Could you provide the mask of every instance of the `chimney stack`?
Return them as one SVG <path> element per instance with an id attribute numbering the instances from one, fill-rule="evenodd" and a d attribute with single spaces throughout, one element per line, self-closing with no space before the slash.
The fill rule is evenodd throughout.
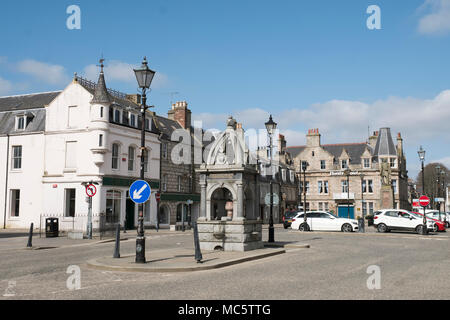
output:
<path id="1" fill-rule="evenodd" d="M 186 101 L 179 101 L 172 105 L 172 109 L 168 111 L 168 118 L 172 120 L 176 121 L 185 129 L 189 129 L 191 126 L 191 112 L 188 108 L 188 105 Z"/>
<path id="2" fill-rule="evenodd" d="M 139 94 L 128 94 L 127 96 L 126 94 L 126 99 L 138 105 L 142 104 L 141 103 L 141 95 Z"/>
<path id="3" fill-rule="evenodd" d="M 278 150 L 280 154 L 285 154 L 286 150 L 286 143 L 285 136 L 281 134 L 279 134 L 278 145 Z"/>
<path id="4" fill-rule="evenodd" d="M 309 129 L 308 132 L 306 139 L 307 141 L 307 147 L 319 147 L 321 144 L 321 136 L 319 132 L 319 129 Z"/>

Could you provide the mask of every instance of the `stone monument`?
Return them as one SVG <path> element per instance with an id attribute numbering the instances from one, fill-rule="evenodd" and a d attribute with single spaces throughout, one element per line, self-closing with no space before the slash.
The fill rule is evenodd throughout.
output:
<path id="1" fill-rule="evenodd" d="M 391 171 L 389 163 L 385 162 L 381 162 L 380 165 L 381 180 L 380 201 L 380 209 L 390 209 L 394 208 L 395 202 L 395 197 L 391 179 Z"/>
<path id="2" fill-rule="evenodd" d="M 241 124 L 237 123 L 235 119 L 228 117 L 226 130 L 217 136 L 211 147 L 206 161 L 196 170 L 200 175 L 201 196 L 200 213 L 197 221 L 201 249 L 206 250 L 245 251 L 263 248 L 262 235 L 262 223 L 257 212 L 259 198 L 257 194 L 257 170 L 256 165 L 250 163 L 249 151 L 245 143 L 244 134 Z"/>

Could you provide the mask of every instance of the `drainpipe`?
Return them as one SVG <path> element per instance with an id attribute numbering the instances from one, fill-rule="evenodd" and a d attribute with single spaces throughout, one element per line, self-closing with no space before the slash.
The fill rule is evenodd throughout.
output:
<path id="1" fill-rule="evenodd" d="M 7 143 L 6 162 L 6 167 L 5 182 L 5 186 L 4 205 L 4 222 L 3 229 L 6 229 L 6 225 L 7 207 L 7 202 L 8 186 L 9 160 L 9 152 L 10 136 L 11 135 L 7 134 Z"/>

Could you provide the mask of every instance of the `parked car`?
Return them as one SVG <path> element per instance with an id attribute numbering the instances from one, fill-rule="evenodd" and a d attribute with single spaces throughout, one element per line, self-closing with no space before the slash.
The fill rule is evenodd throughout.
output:
<path id="1" fill-rule="evenodd" d="M 441 232 L 446 231 L 445 223 L 444 222 L 434 218 L 430 217 L 428 213 L 426 213 L 427 219 L 433 222 L 433 231 L 436 232 Z M 421 219 L 423 219 L 423 213 L 417 212 L 412 212 L 420 216 Z"/>
<path id="2" fill-rule="evenodd" d="M 440 212 L 437 210 L 426 210 L 426 216 L 433 219 L 439 220 L 443 222 L 446 228 L 449 228 L 449 224 L 450 220 L 447 213 L 443 212 L 438 213 Z M 420 214 L 420 211 L 419 212 Z"/>
<path id="3" fill-rule="evenodd" d="M 414 231 L 421 234 L 423 229 L 423 219 L 416 213 L 405 210 L 399 209 L 386 209 L 375 212 L 374 221 L 374 226 L 378 232 L 388 232 L 392 230 Z M 433 230 L 435 222 L 427 218 L 427 229 Z"/>
<path id="4" fill-rule="evenodd" d="M 298 213 L 292 220 L 291 228 L 294 230 L 307 231 L 333 231 L 352 232 L 358 230 L 358 221 L 354 219 L 341 218 L 336 216 L 329 212 L 321 211 L 311 211 L 306 213 L 307 220 L 305 225 L 304 220 L 304 213 L 302 212 Z"/>
<path id="5" fill-rule="evenodd" d="M 292 220 L 298 213 L 299 212 L 293 211 L 287 211 L 283 216 L 283 224 L 285 229 L 286 229 L 291 226 Z"/>

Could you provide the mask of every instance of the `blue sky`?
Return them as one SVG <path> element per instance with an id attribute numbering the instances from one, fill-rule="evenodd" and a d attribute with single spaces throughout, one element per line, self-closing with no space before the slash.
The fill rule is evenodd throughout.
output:
<path id="1" fill-rule="evenodd" d="M 450 93 L 445 90 L 450 89 L 450 0 L 367 1 L 363 0 L 267 1 L 260 0 L 124 1 L 25 1 L 17 0 L 0 3 L 0 96 L 63 89 L 76 71 L 96 81 L 98 59 L 103 54 L 106 59 L 106 78 L 108 86 L 129 93 L 137 92 L 131 66 L 140 64 L 143 56 L 148 56 L 150 67 L 159 72 L 149 99 L 159 113 L 165 115 L 170 106 L 171 92 L 178 92 L 172 100 L 187 100 L 195 118 L 203 120 L 205 127 L 222 127 L 227 115 L 232 114 L 247 128 L 261 128 L 271 112 L 287 137 L 289 145 L 304 144 L 304 136 L 309 128 L 320 128 L 323 143 L 358 142 L 366 140 L 368 127 L 373 131 L 385 126 L 391 127 L 394 134 L 401 132 L 404 139 L 410 176 L 415 177 L 419 167 L 416 151 L 421 143 L 427 151 L 427 161 L 441 161 L 450 167 Z M 369 30 L 366 25 L 368 5 L 378 5 L 381 10 L 381 30 Z M 81 30 L 68 30 L 66 8 L 77 4 L 81 10 Z"/>

